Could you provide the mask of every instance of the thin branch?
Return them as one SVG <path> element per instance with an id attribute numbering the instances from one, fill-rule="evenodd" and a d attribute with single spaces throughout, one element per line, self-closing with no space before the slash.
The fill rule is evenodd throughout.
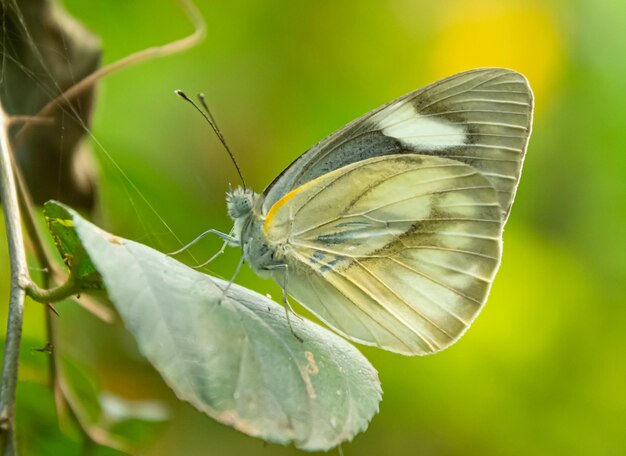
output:
<path id="1" fill-rule="evenodd" d="M 59 362 L 57 344 L 56 317 L 51 309 L 47 308 L 45 311 L 45 327 L 48 340 L 46 346 L 52 347 L 49 359 L 49 367 L 48 371 L 49 379 L 49 386 L 53 394 L 57 416 L 59 422 L 67 413 L 67 405 L 59 384 Z M 50 272 L 47 268 L 42 275 L 42 283 L 44 287 L 49 288 L 51 281 L 51 276 Z M 40 264 L 47 260 L 39 258 Z"/>
<path id="2" fill-rule="evenodd" d="M 19 206 L 15 180 L 12 172 L 11 159 L 12 154 L 9 139 L 8 124 L 8 117 L 0 105 L 0 194 L 5 220 L 11 269 L 11 285 L 8 321 L 0 382 L 0 429 L 5 455 L 13 455 L 17 454 L 13 416 L 15 404 L 20 346 L 22 333 L 25 292 L 22 286 L 28 278 L 28 272 L 22 232 Z"/>
<path id="3" fill-rule="evenodd" d="M 53 280 L 58 283 L 69 280 L 66 275 L 58 267 L 44 241 L 43 236 L 36 221 L 35 207 L 21 172 L 14 159 L 12 162 L 13 171 L 17 182 L 19 201 L 28 238 L 33 244 L 34 252 L 39 264 L 43 270 L 42 282 L 43 294 L 49 289 Z M 48 343 L 52 348 L 52 352 L 49 358 L 49 384 L 53 393 L 58 418 L 60 422 L 69 413 L 74 420 L 85 441 L 91 441 L 91 429 L 85 429 L 83 420 L 79 420 L 77 411 L 73 409 L 76 401 L 70 402 L 66 397 L 67 387 L 62 367 L 59 361 L 57 337 L 57 322 L 55 318 L 59 315 L 49 302 L 46 302 L 45 323 Z M 110 309 L 84 296 L 78 302 L 84 308 L 105 322 L 112 323 L 115 319 L 114 313 Z M 41 289 L 35 286 L 41 293 Z"/>
<path id="4" fill-rule="evenodd" d="M 47 117 L 58 107 L 68 103 L 79 94 L 93 86 L 97 81 L 110 74 L 124 68 L 149 60 L 162 57 L 181 52 L 194 46 L 201 42 L 206 34 L 206 23 L 194 3 L 190 0 L 177 0 L 194 26 L 194 32 L 184 38 L 159 46 L 149 48 L 139 51 L 106 66 L 89 75 L 49 102 L 38 112 L 37 117 Z M 31 128 L 32 123 L 26 123 L 17 133 L 15 137 L 15 144 L 18 144 Z"/>
<path id="5" fill-rule="evenodd" d="M 74 295 L 78 294 L 81 290 L 80 286 L 75 282 L 71 276 L 65 283 L 50 289 L 43 289 L 39 287 L 33 282 L 28 283 L 25 288 L 26 294 L 34 300 L 41 303 L 47 303 L 60 301 Z"/>
<path id="6" fill-rule="evenodd" d="M 100 427 L 89 423 L 87 411 L 80 404 L 80 400 L 72 390 L 68 384 L 64 375 L 57 376 L 58 386 L 65 400 L 69 406 L 69 409 L 78 425 L 80 431 L 83 435 L 86 444 L 89 445 L 94 443 L 112 448 L 122 452 L 131 453 L 130 447 L 123 442 L 111 439 L 107 431 Z"/>
<path id="7" fill-rule="evenodd" d="M 54 119 L 50 117 L 43 117 L 23 115 L 12 115 L 8 120 L 10 125 L 15 125 L 21 123 L 30 123 L 42 125 L 50 125 L 54 124 Z"/>
<path id="8" fill-rule="evenodd" d="M 40 290 L 29 278 L 20 221 L 20 210 L 14 173 L 12 171 L 12 155 L 8 130 L 11 121 L 0 105 L 0 193 L 5 219 L 11 268 L 11 289 L 9 307 L 9 314 L 0 382 L 0 436 L 4 455 L 17 455 L 17 450 L 13 417 L 15 404 L 19 358 L 23 321 L 25 288 L 29 288 L 29 294 L 44 299 L 54 300 L 75 291 L 70 280 L 64 284 L 52 290 Z M 195 28 L 193 34 L 174 42 L 140 51 L 103 68 L 88 76 L 59 96 L 49 102 L 40 112 L 37 117 L 29 119 L 25 117 L 17 120 L 27 122 L 16 135 L 16 142 L 25 135 L 34 124 L 41 123 L 41 119 L 69 101 L 107 75 L 122 68 L 148 60 L 180 52 L 197 44 L 205 37 L 206 25 L 195 5 L 189 0 L 179 0 L 182 7 L 188 15 Z M 39 236 L 35 234 L 37 254 L 53 269 L 52 262 L 43 248 Z M 28 227 L 36 232 L 35 223 Z M 55 386 L 62 390 L 62 381 Z"/>
<path id="9" fill-rule="evenodd" d="M 40 266 L 48 270 L 50 276 L 59 282 L 64 281 L 62 272 L 57 266 L 45 245 L 42 234 L 37 224 L 34 206 L 30 192 L 25 182 L 22 172 L 15 162 L 13 156 L 11 156 L 11 164 L 14 177 L 16 181 L 21 213 L 26 230 L 28 235 L 28 239 L 32 242 L 32 246 L 35 254 L 39 260 Z"/>
<path id="10" fill-rule="evenodd" d="M 35 207 L 20 169 L 12 158 L 13 173 L 16 179 L 21 212 L 26 230 L 28 235 L 28 239 L 32 242 L 35 254 L 41 267 L 49 271 L 49 276 L 57 283 L 61 283 L 67 280 L 67 275 L 62 272 L 59 268 L 46 247 L 43 236 L 36 222 Z M 80 299 L 74 300 L 85 309 L 106 323 L 110 323 L 114 322 L 116 318 L 113 311 L 88 296 L 84 296 Z M 48 287 L 44 283 L 44 289 Z M 54 308 L 50 309 L 54 312 Z"/>

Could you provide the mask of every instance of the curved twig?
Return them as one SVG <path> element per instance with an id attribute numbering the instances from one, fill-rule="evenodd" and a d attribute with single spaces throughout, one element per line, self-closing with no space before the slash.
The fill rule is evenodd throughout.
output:
<path id="1" fill-rule="evenodd" d="M 163 45 L 141 50 L 104 67 L 87 76 L 64 92 L 47 103 L 38 113 L 37 117 L 47 117 L 58 107 L 68 103 L 79 94 L 91 87 L 102 78 L 121 69 L 149 60 L 166 56 L 186 50 L 198 44 L 206 36 L 206 23 L 194 3 L 190 0 L 178 0 L 181 6 L 194 26 L 194 33 L 183 38 Z M 28 122 L 17 133 L 15 137 L 15 144 L 19 144 L 21 140 L 30 130 L 32 123 Z"/>
<path id="2" fill-rule="evenodd" d="M 29 131 L 33 125 L 50 122 L 46 117 L 57 108 L 62 106 L 93 85 L 102 78 L 118 70 L 151 59 L 162 57 L 188 49 L 201 41 L 206 33 L 206 25 L 196 6 L 189 0 L 178 0 L 182 8 L 187 14 L 194 26 L 194 32 L 184 38 L 161 46 L 145 49 L 104 67 L 88 76 L 45 105 L 35 117 L 22 116 L 14 119 L 9 118 L 0 105 L 0 195 L 4 212 L 11 265 L 11 290 L 8 322 L 0 380 L 0 445 L 3 453 L 12 455 L 17 454 L 13 416 L 14 412 L 18 371 L 19 352 L 21 341 L 25 295 L 27 287 L 33 293 L 41 290 L 34 288 L 28 274 L 16 184 L 16 176 L 13 171 L 12 152 L 8 129 L 12 123 L 22 122 L 26 123 L 15 135 L 13 145 L 17 144 Z M 51 274 L 58 273 L 41 245 L 37 245 L 36 249 L 39 257 L 45 260 L 52 269 Z M 56 380 L 55 396 L 60 385 L 58 377 L 52 373 Z M 60 286 L 55 292 L 69 291 Z M 23 203 L 28 207 L 28 196 Z M 58 297 L 41 295 L 42 298 Z M 67 398 L 67 390 L 62 393 Z M 24 187 L 23 192 L 28 195 Z"/>

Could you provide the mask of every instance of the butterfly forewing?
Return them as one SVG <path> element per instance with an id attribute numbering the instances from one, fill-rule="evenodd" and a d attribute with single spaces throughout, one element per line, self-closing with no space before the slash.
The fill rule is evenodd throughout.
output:
<path id="1" fill-rule="evenodd" d="M 435 155 L 460 161 L 477 169 L 496 189 L 498 202 L 505 219 L 508 215 L 519 179 L 531 127 L 533 98 L 528 82 L 523 75 L 508 69 L 488 68 L 460 73 L 403 96 L 365 115 L 323 140 L 300 157 L 277 178 L 266 190 L 265 211 L 289 192 L 314 179 L 346 165 L 374 157 L 404 153 Z"/>
<path id="2" fill-rule="evenodd" d="M 490 181 L 474 168 L 458 161 L 439 157 L 412 154 L 376 157 L 346 166 L 311 181 L 289 193 L 274 205 L 267 215 L 263 228 L 269 246 L 279 247 L 288 266 L 287 291 L 329 325 L 353 340 L 406 354 L 423 354 L 439 351 L 458 339 L 477 314 L 485 301 L 500 259 L 503 218 L 498 196 Z M 274 278 L 281 283 L 282 272 L 277 271 Z"/>

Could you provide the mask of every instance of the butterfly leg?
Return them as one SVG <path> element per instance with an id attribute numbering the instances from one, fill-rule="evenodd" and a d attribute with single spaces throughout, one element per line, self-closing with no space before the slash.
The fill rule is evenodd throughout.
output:
<path id="1" fill-rule="evenodd" d="M 214 229 L 210 229 L 202 233 L 189 243 L 177 250 L 166 254 L 169 256 L 174 256 L 186 250 L 195 244 L 207 235 L 209 234 L 213 234 L 219 237 L 224 240 L 224 241 L 218 252 L 211 257 L 206 261 L 198 265 L 194 266 L 195 269 L 203 267 L 212 262 L 212 261 L 223 253 L 224 253 L 226 246 L 231 245 L 239 245 L 239 240 L 232 235 L 232 231 L 228 234 L 223 233 Z"/>
<path id="2" fill-rule="evenodd" d="M 239 245 L 239 240 L 230 234 L 223 233 L 217 230 L 213 229 L 209 229 L 199 235 L 194 239 L 190 242 L 179 249 L 172 252 L 166 254 L 172 256 L 179 254 L 186 250 L 198 242 L 206 236 L 210 234 L 213 234 L 224 240 L 226 244 L 235 245 Z"/>
<path id="3" fill-rule="evenodd" d="M 218 251 L 212 256 L 207 260 L 200 264 L 193 266 L 194 269 L 198 269 L 203 267 L 211 263 L 211 262 L 222 254 L 223 254 L 226 248 L 230 243 L 230 241 L 226 240 L 228 241 L 224 241 L 222 245 Z"/>
<path id="4" fill-rule="evenodd" d="M 286 318 L 290 330 L 296 339 L 300 342 L 304 342 L 302 338 L 296 334 L 291 324 L 290 313 L 292 313 L 297 316 L 298 316 L 293 309 L 290 304 L 288 299 L 287 288 L 288 266 L 287 264 L 281 264 L 277 265 L 272 265 L 265 268 L 268 269 L 283 269 L 284 271 L 282 291 L 283 299 L 283 305 L 285 310 Z"/>
<path id="5" fill-rule="evenodd" d="M 230 288 L 234 282 L 242 267 L 245 261 L 243 255 L 239 261 L 235 271 L 231 279 L 226 286 L 222 291 L 222 294 L 217 304 L 221 304 L 223 300 Z"/>

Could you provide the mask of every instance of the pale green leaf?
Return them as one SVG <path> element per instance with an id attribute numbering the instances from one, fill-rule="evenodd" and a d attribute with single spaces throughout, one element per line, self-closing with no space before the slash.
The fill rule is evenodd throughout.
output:
<path id="1" fill-rule="evenodd" d="M 81 218 L 72 211 L 68 211 L 76 231 L 91 260 L 101 275 L 109 295 L 142 351 L 179 397 L 217 420 L 250 435 L 285 444 L 291 442 L 304 450 L 326 450 L 352 438 L 366 427 L 378 409 L 381 393 L 376 371 L 354 347 L 336 335 L 306 320 L 292 318 L 293 329 L 305 342 L 298 341 L 288 328 L 283 307 L 260 295 L 235 284 L 220 303 L 225 282 L 198 272 L 146 246 L 108 234 Z"/>

